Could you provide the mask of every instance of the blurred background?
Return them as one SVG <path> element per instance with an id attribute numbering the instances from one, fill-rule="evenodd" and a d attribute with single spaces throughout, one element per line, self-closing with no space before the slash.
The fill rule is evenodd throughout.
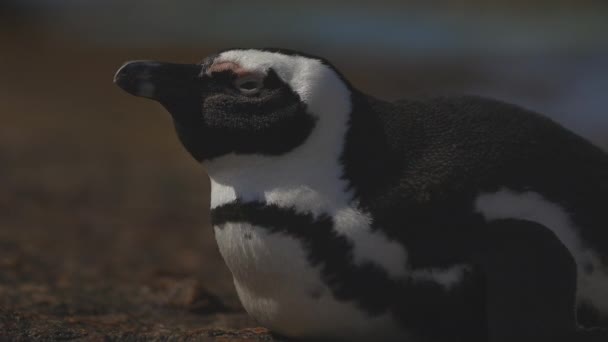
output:
<path id="1" fill-rule="evenodd" d="M 545 114 L 608 150 L 608 3 L 604 1 L 579 1 L 459 0 L 446 5 L 427 1 L 267 1 L 1 0 L 0 13 L 0 339 L 143 338 L 191 337 L 201 339 L 272 340 L 263 329 L 245 329 L 256 326 L 242 311 L 232 287 L 230 276 L 217 251 L 208 222 L 208 177 L 177 142 L 169 116 L 157 103 L 129 96 L 112 84 L 113 73 L 124 61 L 142 58 L 192 63 L 217 50 L 232 47 L 286 47 L 320 55 L 332 60 L 358 88 L 385 99 L 437 94 L 480 94 L 512 102 Z"/>

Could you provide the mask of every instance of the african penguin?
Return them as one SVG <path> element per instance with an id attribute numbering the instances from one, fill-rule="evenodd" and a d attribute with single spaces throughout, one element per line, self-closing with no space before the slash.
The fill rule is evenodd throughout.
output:
<path id="1" fill-rule="evenodd" d="M 608 341 L 604 329 L 587 329 L 608 323 L 608 157 L 603 151 L 543 116 L 503 102 L 471 96 L 449 98 L 411 99 L 390 103 L 357 91 L 335 67 L 322 58 L 280 49 L 230 49 L 204 59 L 200 64 L 176 64 L 147 61 L 129 62 L 119 69 L 114 80 L 126 92 L 158 101 L 170 112 L 179 138 L 190 154 L 206 168 L 211 181 L 212 223 L 219 249 L 233 276 L 239 297 L 247 313 L 278 334 L 293 338 L 359 341 Z"/>

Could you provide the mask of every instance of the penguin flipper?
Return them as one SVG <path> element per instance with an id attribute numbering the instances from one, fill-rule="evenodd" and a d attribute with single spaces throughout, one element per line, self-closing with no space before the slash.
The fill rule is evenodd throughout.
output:
<path id="1" fill-rule="evenodd" d="M 487 320 L 489 341 L 494 342 L 521 341 L 577 341 L 577 328 L 575 311 L 576 305 L 576 292 L 577 276 L 574 258 L 553 232 L 544 226 L 537 223 L 523 220 L 505 219 L 487 223 L 475 262 L 484 274 Z"/>

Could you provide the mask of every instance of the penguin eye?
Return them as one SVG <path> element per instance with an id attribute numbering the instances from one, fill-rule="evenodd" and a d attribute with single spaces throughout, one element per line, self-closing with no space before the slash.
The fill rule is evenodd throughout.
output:
<path id="1" fill-rule="evenodd" d="M 259 77 L 255 76 L 245 76 L 240 78 L 236 79 L 235 86 L 242 94 L 249 95 L 257 94 L 261 90 L 263 86 L 263 82 Z"/>

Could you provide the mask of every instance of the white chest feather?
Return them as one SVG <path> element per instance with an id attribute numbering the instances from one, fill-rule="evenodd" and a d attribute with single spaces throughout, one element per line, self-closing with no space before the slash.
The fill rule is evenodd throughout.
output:
<path id="1" fill-rule="evenodd" d="M 370 340 L 378 337 L 379 332 L 385 333 L 381 340 L 396 340 L 406 337 L 389 314 L 372 317 L 361 311 L 352 303 L 335 301 L 331 291 L 322 281 L 319 269 L 311 266 L 308 262 L 306 252 L 298 240 L 286 235 L 269 233 L 267 229 L 243 223 L 227 223 L 220 227 L 215 227 L 216 238 L 222 255 L 234 277 L 234 283 L 241 301 L 248 313 L 262 324 L 277 332 L 295 337 L 310 338 L 318 337 L 354 340 Z"/>
<path id="2" fill-rule="evenodd" d="M 245 222 L 230 222 L 215 228 L 216 238 L 222 255 L 233 275 L 236 288 L 242 303 L 251 316 L 267 327 L 290 336 L 311 337 L 330 337 L 360 340 L 368 340 L 380 332 L 386 332 L 385 340 L 400 339 L 405 336 L 390 314 L 372 317 L 357 308 L 356 303 L 335 301 L 331 291 L 322 280 L 319 268 L 311 266 L 307 252 L 299 240 L 281 233 L 270 233 L 267 227 L 257 227 Z M 272 186 L 250 173 L 251 177 L 245 186 L 238 187 L 219 184 L 212 178 L 212 209 L 239 198 L 243 201 L 256 201 L 291 209 L 314 216 L 327 215 L 332 218 L 334 230 L 353 244 L 353 263 L 372 262 L 386 270 L 389 275 L 395 278 L 405 276 L 407 269 L 407 254 L 402 246 L 376 231 L 372 231 L 370 217 L 350 206 L 350 194 L 342 191 L 344 184 L 337 177 L 331 182 L 323 181 L 325 192 L 316 191 L 314 181 L 308 181 L 308 186 L 287 186 L 283 188 Z M 257 177 L 263 178 L 271 175 L 260 173 Z M 281 179 L 277 174 L 272 180 Z M 234 179 L 230 184 L 239 184 Z"/>

